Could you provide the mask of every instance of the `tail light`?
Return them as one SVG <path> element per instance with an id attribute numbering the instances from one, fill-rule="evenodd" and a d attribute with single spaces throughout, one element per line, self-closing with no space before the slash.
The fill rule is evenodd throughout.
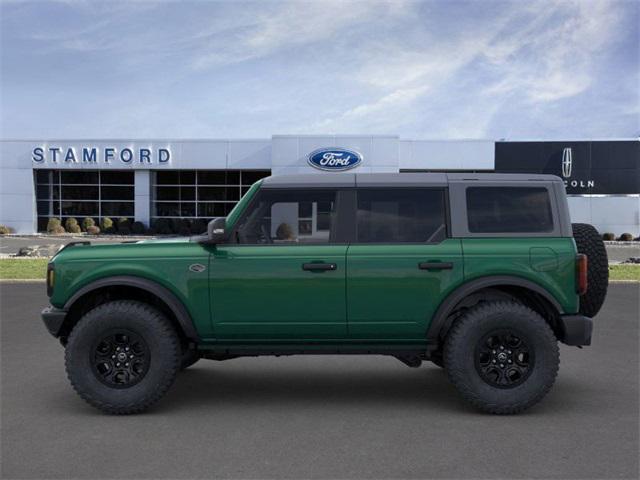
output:
<path id="1" fill-rule="evenodd" d="M 588 286 L 588 273 L 587 275 L 588 260 L 587 256 L 583 254 L 578 254 L 576 257 L 576 282 L 577 292 L 579 295 L 583 295 L 587 292 Z"/>

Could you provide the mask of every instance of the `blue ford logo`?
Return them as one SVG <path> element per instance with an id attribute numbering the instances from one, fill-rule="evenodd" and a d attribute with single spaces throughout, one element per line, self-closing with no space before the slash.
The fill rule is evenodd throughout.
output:
<path id="1" fill-rule="evenodd" d="M 340 148 L 323 148 L 311 152 L 308 157 L 308 163 L 315 168 L 328 171 L 338 171 L 347 170 L 355 167 L 361 163 L 362 159 L 362 155 L 356 151 Z"/>

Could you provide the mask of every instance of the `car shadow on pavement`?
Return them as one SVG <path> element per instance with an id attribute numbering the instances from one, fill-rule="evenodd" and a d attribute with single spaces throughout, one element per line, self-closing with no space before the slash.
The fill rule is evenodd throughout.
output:
<path id="1" fill-rule="evenodd" d="M 353 369 L 337 372 L 333 367 L 326 370 L 314 369 L 310 372 L 303 368 L 271 369 L 251 369 L 250 365 L 245 369 L 226 369 L 223 363 L 208 362 L 199 364 L 181 373 L 167 395 L 153 410 L 158 413 L 184 409 L 189 410 L 214 407 L 218 410 L 225 407 L 262 408 L 271 406 L 299 408 L 303 406 L 309 408 L 329 405 L 345 407 L 351 406 L 364 408 L 384 406 L 392 410 L 396 408 L 424 408 L 434 411 L 465 413 L 477 415 L 478 411 L 466 403 L 447 379 L 446 372 L 428 363 L 417 369 L 406 368 L 359 371 Z M 555 408 L 572 408 L 564 402 Z M 540 405 L 533 411 L 540 411 Z"/>
<path id="2" fill-rule="evenodd" d="M 290 404 L 314 406 L 332 404 L 372 406 L 382 404 L 389 406 L 425 406 L 447 410 L 463 410 L 467 409 L 448 380 L 444 371 L 435 367 L 424 367 L 414 370 L 404 369 L 400 366 L 397 371 L 361 372 L 356 371 L 338 372 L 333 368 L 323 371 L 316 369 L 310 372 L 302 368 L 274 369 L 265 370 L 259 369 L 227 370 L 223 364 L 212 363 L 208 365 L 199 365 L 180 374 L 169 393 L 157 408 L 164 410 L 177 408 L 181 409 L 215 405 L 218 409 L 227 405 L 237 406 L 241 404 L 246 407 Z"/>

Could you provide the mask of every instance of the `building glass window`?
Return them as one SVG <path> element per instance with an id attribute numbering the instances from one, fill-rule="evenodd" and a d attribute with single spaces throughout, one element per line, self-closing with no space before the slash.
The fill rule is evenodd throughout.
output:
<path id="1" fill-rule="evenodd" d="M 209 220 L 215 217 L 226 216 L 254 182 L 271 174 L 270 170 L 186 170 L 184 171 L 152 171 L 152 194 L 151 217 L 152 221 L 161 218 L 184 218 Z"/>
<path id="2" fill-rule="evenodd" d="M 127 218 L 132 222 L 134 218 L 134 171 L 82 171 L 36 170 L 34 174 L 35 178 L 38 222 L 38 231 L 45 231 L 50 217 L 59 218 L 64 225 L 66 218 L 73 217 L 80 222 L 86 217 L 91 217 L 98 225 L 104 217 Z"/>

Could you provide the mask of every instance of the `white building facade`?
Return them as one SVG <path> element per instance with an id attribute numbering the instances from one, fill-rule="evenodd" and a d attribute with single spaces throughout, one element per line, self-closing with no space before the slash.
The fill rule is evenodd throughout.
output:
<path id="1" fill-rule="evenodd" d="M 636 139 L 598 141 L 534 142 L 495 142 L 490 140 L 431 141 L 402 139 L 392 135 L 276 135 L 269 139 L 219 140 L 8 140 L 0 141 L 0 223 L 14 229 L 17 233 L 30 234 L 45 230 L 48 218 L 91 217 L 98 222 L 103 218 L 127 218 L 149 224 L 160 218 L 208 219 L 226 215 L 252 183 L 265 176 L 304 173 L 334 175 L 339 173 L 319 169 L 309 161 L 310 154 L 321 149 L 341 148 L 359 153 L 359 162 L 350 172 L 455 171 L 552 173 L 565 177 L 573 222 L 591 223 L 602 232 L 640 234 L 640 142 Z"/>

